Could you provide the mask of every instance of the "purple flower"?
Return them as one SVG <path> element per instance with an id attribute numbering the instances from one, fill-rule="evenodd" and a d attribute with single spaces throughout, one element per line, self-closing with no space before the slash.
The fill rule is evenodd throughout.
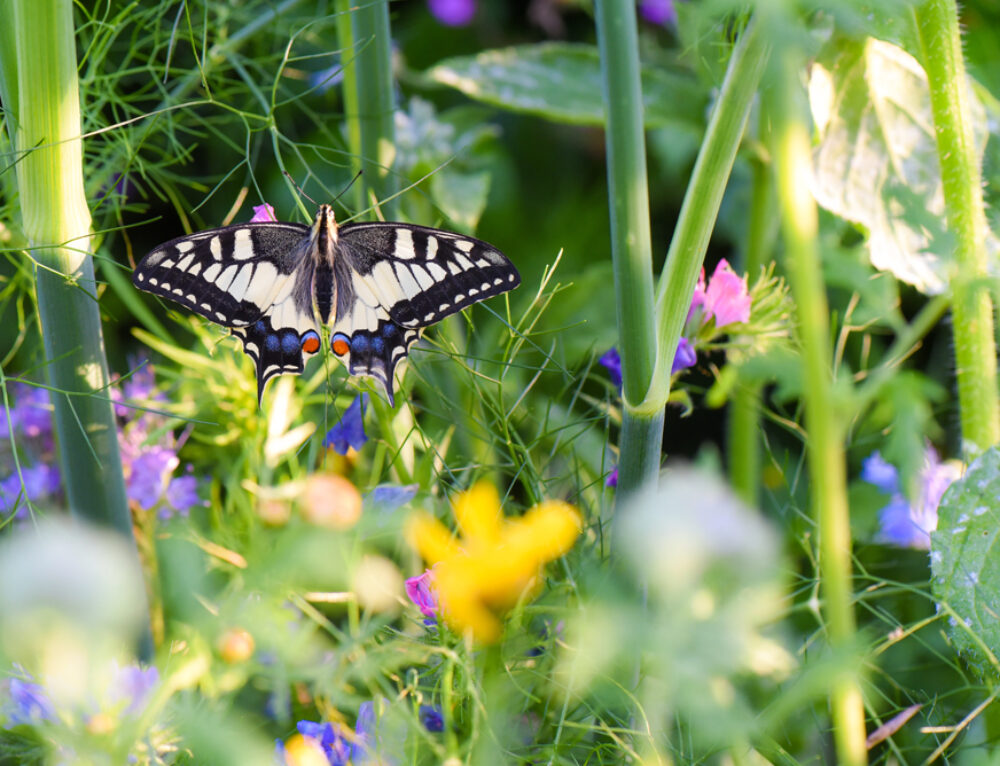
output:
<path id="1" fill-rule="evenodd" d="M 673 0 L 639 0 L 639 11 L 641 16 L 647 21 L 654 24 L 663 25 L 676 25 L 677 19 L 676 11 Z"/>
<path id="2" fill-rule="evenodd" d="M 703 309 L 704 321 L 714 317 L 716 329 L 734 323 L 744 323 L 749 321 L 752 301 L 749 294 L 745 277 L 741 277 L 734 272 L 726 260 L 722 259 L 706 284 L 703 270 L 694 294 L 688 316 L 689 321 L 699 307 Z"/>
<path id="3" fill-rule="evenodd" d="M 129 364 L 134 367 L 134 372 L 123 380 L 119 378 L 116 382 L 120 385 L 111 388 L 110 395 L 113 402 L 116 415 L 122 418 L 128 418 L 143 414 L 142 411 L 128 405 L 136 401 L 147 401 L 163 398 L 155 390 L 155 377 L 151 365 L 144 361 L 138 362 L 133 361 Z"/>
<path id="4" fill-rule="evenodd" d="M 447 26 L 458 27 L 468 25 L 475 16 L 476 8 L 475 0 L 428 0 L 429 9 L 439 22 Z"/>
<path id="5" fill-rule="evenodd" d="M 680 371 L 691 367 L 695 365 L 697 361 L 697 357 L 696 352 L 693 346 L 687 338 L 680 337 L 672 364 L 671 374 L 675 374 Z"/>
<path id="6" fill-rule="evenodd" d="M 277 220 L 273 207 L 267 203 L 253 207 L 254 214 L 250 222 L 273 222 Z"/>
<path id="7" fill-rule="evenodd" d="M 621 359 L 618 351 L 616 347 L 612 347 L 602 355 L 598 361 L 603 366 L 608 370 L 609 376 L 613 384 L 620 388 L 622 385 L 622 376 Z"/>
<path id="8" fill-rule="evenodd" d="M 368 761 L 374 750 L 374 740 L 376 724 L 376 716 L 373 702 L 367 701 L 360 705 L 355 728 L 355 740 L 351 748 L 351 766 L 360 766 Z"/>
<path id="9" fill-rule="evenodd" d="M 861 478 L 891 496 L 889 502 L 879 513 L 881 529 L 878 536 L 881 541 L 898 546 L 927 550 L 930 546 L 930 533 L 937 528 L 937 512 L 942 496 L 952 482 L 961 477 L 962 467 L 958 461 L 940 461 L 934 449 L 928 445 L 925 451 L 924 464 L 920 472 L 920 488 L 915 502 L 909 502 L 902 492 L 896 469 L 881 458 L 878 452 L 873 453 L 864 463 Z"/>
<path id="10" fill-rule="evenodd" d="M 422 574 L 405 580 L 405 590 L 407 595 L 425 617 L 429 619 L 423 621 L 428 625 L 434 625 L 439 606 L 437 596 L 433 589 L 433 570 L 427 570 Z"/>
<path id="11" fill-rule="evenodd" d="M 613 470 L 608 475 L 605 480 L 605 486 L 610 487 L 617 487 L 618 483 L 619 473 L 619 469 L 616 465 Z"/>
<path id="12" fill-rule="evenodd" d="M 12 430 L 15 435 L 31 438 L 46 436 L 52 433 L 52 408 L 49 391 L 41 387 L 18 382 L 12 386 L 14 404 L 9 409 L 9 421 L 7 411 L 0 412 L 0 438 L 8 438 Z"/>
<path id="13" fill-rule="evenodd" d="M 131 716 L 136 716 L 146 707 L 160 679 L 157 668 L 153 666 L 144 668 L 137 663 L 130 664 L 120 668 L 116 663 L 113 668 L 113 674 L 108 693 L 108 702 L 115 707 L 124 703 L 124 714 Z"/>
<path id="14" fill-rule="evenodd" d="M 198 494 L 198 489 L 197 479 L 191 474 L 171 479 L 166 491 L 165 497 L 170 509 L 160 509 L 160 519 L 169 518 L 171 509 L 178 512 L 182 516 L 186 517 L 192 507 L 204 504 Z"/>
<path id="15" fill-rule="evenodd" d="M 428 731 L 433 732 L 440 732 L 444 730 L 444 721 L 441 709 L 436 706 L 428 705 L 420 705 L 418 714 L 421 722 Z"/>
<path id="16" fill-rule="evenodd" d="M 363 394 L 357 397 L 344 413 L 340 420 L 329 430 L 324 440 L 324 446 L 333 448 L 338 454 L 346 455 L 350 448 L 358 450 L 364 445 L 367 440 L 363 424 L 364 399 L 366 395 Z"/>
<path id="17" fill-rule="evenodd" d="M 9 725 L 27 724 L 32 725 L 45 721 L 56 722 L 56 714 L 51 701 L 42 686 L 36 683 L 13 678 L 9 682 L 9 692 L 13 707 L 9 716 Z"/>
<path id="18" fill-rule="evenodd" d="M 0 482 L 0 513 L 9 513 L 17 510 L 18 517 L 23 517 L 30 502 L 36 502 L 45 497 L 56 493 L 62 487 L 58 468 L 42 464 L 23 468 L 19 473 L 15 473 Z"/>
<path id="19" fill-rule="evenodd" d="M 154 447 L 142 453 L 132 462 L 130 475 L 127 484 L 127 494 L 130 500 L 135 500 L 144 510 L 150 510 L 158 504 L 165 493 L 174 470 L 179 466 L 179 459 L 173 450 L 162 447 Z"/>
<path id="20" fill-rule="evenodd" d="M 313 740 L 320 746 L 326 756 L 330 766 L 348 766 L 351 758 L 351 747 L 340 726 L 327 722 L 320 723 L 302 720 L 297 723 L 297 729 L 300 734 Z"/>
<path id="21" fill-rule="evenodd" d="M 419 489 L 419 484 L 402 485 L 385 484 L 376 486 L 364 499 L 380 511 L 387 512 L 395 510 L 408 503 L 415 497 Z"/>

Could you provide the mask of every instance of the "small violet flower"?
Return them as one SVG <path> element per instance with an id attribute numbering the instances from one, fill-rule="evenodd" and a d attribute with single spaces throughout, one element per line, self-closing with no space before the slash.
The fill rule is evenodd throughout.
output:
<path id="1" fill-rule="evenodd" d="M 668 25 L 676 25 L 677 19 L 676 11 L 673 0 L 639 0 L 639 13 L 645 20 L 651 23 L 665 26 Z"/>
<path id="2" fill-rule="evenodd" d="M 439 707 L 430 705 L 420 705 L 418 713 L 420 720 L 424 727 L 430 732 L 440 732 L 444 730 L 444 721 L 442 712 Z"/>
<path id="3" fill-rule="evenodd" d="M 671 374 L 675 374 L 693 366 L 697 363 L 697 355 L 693 346 L 687 338 L 681 336 L 672 364 Z M 620 355 L 616 347 L 612 347 L 599 358 L 598 362 L 607 369 L 612 382 L 621 389 L 622 381 L 622 367 Z"/>
<path id="4" fill-rule="evenodd" d="M 405 590 L 407 595 L 425 617 L 424 624 L 430 626 L 436 624 L 436 619 L 439 606 L 437 597 L 433 589 L 433 570 L 427 570 L 422 574 L 405 580 Z"/>
<path id="5" fill-rule="evenodd" d="M 254 215 L 249 222 L 273 222 L 277 220 L 273 207 L 267 203 L 253 207 Z"/>
<path id="6" fill-rule="evenodd" d="M 323 442 L 324 446 L 333 448 L 338 454 L 346 455 L 350 448 L 358 450 L 365 444 L 368 439 L 365 433 L 363 424 L 364 404 L 366 395 L 362 394 L 356 398 L 344 413 L 340 420 L 329 430 Z"/>
<path id="7" fill-rule="evenodd" d="M 23 466 L 20 473 L 16 471 L 6 478 L 0 481 L 0 514 L 8 514 L 16 511 L 17 518 L 23 518 L 28 512 L 28 503 L 38 502 L 45 497 L 55 494 L 61 487 L 60 473 L 56 467 L 43 464 L 32 466 Z"/>
<path id="8" fill-rule="evenodd" d="M 705 275 L 703 270 L 694 294 L 688 316 L 689 320 L 698 308 L 702 308 L 704 321 L 714 317 L 716 329 L 735 323 L 744 323 L 749 321 L 752 301 L 748 289 L 746 279 L 736 274 L 724 258 L 718 264 L 706 286 Z"/>
<path id="9" fill-rule="evenodd" d="M 376 716 L 373 703 L 369 701 L 360 705 L 353 738 L 340 724 L 328 722 L 299 721 L 296 726 L 298 733 L 283 744 L 280 740 L 276 743 L 276 760 L 283 766 L 297 766 L 315 763 L 315 757 L 321 752 L 330 766 L 359 766 L 368 762 L 372 752 L 376 723 Z"/>
<path id="10" fill-rule="evenodd" d="M 431 12 L 438 21 L 446 26 L 459 27 L 469 25 L 474 18 L 476 10 L 476 0 L 428 0 L 428 6 Z"/>
<path id="11" fill-rule="evenodd" d="M 8 725 L 12 726 L 21 724 L 34 725 L 43 722 L 55 722 L 57 718 L 55 710 L 47 694 L 40 684 L 13 678 L 9 682 L 8 689 L 12 706 L 8 715 Z"/>
<path id="12" fill-rule="evenodd" d="M 619 473 L 619 469 L 616 465 L 613 470 L 608 475 L 605 480 L 605 486 L 610 487 L 617 487 L 618 483 Z"/>
<path id="13" fill-rule="evenodd" d="M 897 469 L 883 459 L 877 450 L 863 462 L 861 478 L 890 496 L 889 502 L 879 513 L 881 530 L 878 536 L 881 541 L 899 546 L 925 550 L 930 549 L 930 533 L 936 529 L 938 520 L 937 511 L 943 495 L 952 482 L 961 477 L 962 467 L 958 461 L 941 461 L 933 448 L 928 446 L 925 451 L 924 465 L 920 473 L 920 484 L 918 496 L 912 505 L 904 496 Z"/>

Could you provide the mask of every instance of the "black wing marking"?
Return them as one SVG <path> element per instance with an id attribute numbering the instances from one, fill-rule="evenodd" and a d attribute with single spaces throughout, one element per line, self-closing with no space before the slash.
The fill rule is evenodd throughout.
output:
<path id="1" fill-rule="evenodd" d="M 508 291 L 520 284 L 520 276 L 511 262 L 499 251 L 483 241 L 442 230 L 396 223 L 363 223 L 344 226 L 340 230 L 334 277 L 336 284 L 336 312 L 330 345 L 352 375 L 368 375 L 382 384 L 390 404 L 394 404 L 393 377 L 396 366 L 404 358 L 424 327 L 475 303 Z"/>
<path id="2" fill-rule="evenodd" d="M 214 229 L 175 239 L 156 248 L 139 263 L 133 275 L 133 283 L 141 289 L 170 299 L 232 330 L 256 365 L 259 400 L 269 379 L 286 372 L 301 373 L 304 367 L 304 353 L 315 353 L 322 346 L 312 310 L 312 279 L 314 264 L 310 257 L 309 226 L 289 223 L 261 222 Z"/>
<path id="3" fill-rule="evenodd" d="M 246 326 L 256 322 L 289 286 L 288 279 L 307 260 L 309 227 L 300 224 L 267 222 L 243 224 L 209 230 L 178 238 L 159 246 L 142 259 L 133 273 L 133 284 L 140 289 L 169 299 L 226 327 Z"/>
<path id="4" fill-rule="evenodd" d="M 404 327 L 417 328 L 425 327 L 478 302 L 508 291 L 520 285 L 520 275 L 507 257 L 486 242 L 443 230 L 397 223 L 358 223 L 341 227 L 338 256 L 347 262 L 353 274 L 349 290 L 344 290 L 342 271 L 337 273 L 337 317 L 351 308 L 343 298 L 349 293 L 369 303 L 374 299 L 385 308 L 392 320 Z"/>

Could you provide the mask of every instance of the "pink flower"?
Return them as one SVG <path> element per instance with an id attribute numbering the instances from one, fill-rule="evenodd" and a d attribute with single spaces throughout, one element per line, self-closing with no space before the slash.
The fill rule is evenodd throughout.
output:
<path id="1" fill-rule="evenodd" d="M 254 206 L 254 215 L 250 222 L 268 222 L 277 221 L 277 219 L 273 207 L 267 203 L 261 204 L 263 205 Z"/>
<path id="2" fill-rule="evenodd" d="M 408 596 L 426 618 L 433 618 L 429 621 L 425 619 L 425 624 L 433 624 L 433 619 L 437 617 L 438 605 L 437 596 L 433 589 L 433 573 L 430 569 L 422 574 L 405 580 L 405 590 Z"/>
<path id="3" fill-rule="evenodd" d="M 714 317 L 717 329 L 733 323 L 746 323 L 750 317 L 751 302 L 745 277 L 739 277 L 724 258 L 718 264 L 707 286 L 703 270 L 694 294 L 688 316 L 689 321 L 699 307 L 703 310 L 704 321 Z"/>

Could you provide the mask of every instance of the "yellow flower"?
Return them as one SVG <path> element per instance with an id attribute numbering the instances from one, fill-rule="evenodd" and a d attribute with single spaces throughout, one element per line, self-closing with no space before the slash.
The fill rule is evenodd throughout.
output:
<path id="1" fill-rule="evenodd" d="M 435 589 L 439 597 L 443 619 L 457 631 L 470 630 L 476 640 L 490 644 L 499 638 L 502 626 L 497 614 L 515 605 L 522 597 L 532 595 L 539 585 L 542 566 L 569 551 L 582 530 L 582 520 L 573 506 L 560 501 L 546 501 L 532 508 L 521 517 L 508 519 L 503 515 L 497 490 L 487 482 L 481 482 L 455 498 L 454 513 L 461 537 L 457 538 L 439 521 L 427 513 L 421 513 L 411 518 L 408 531 L 412 544 L 433 568 Z"/>

